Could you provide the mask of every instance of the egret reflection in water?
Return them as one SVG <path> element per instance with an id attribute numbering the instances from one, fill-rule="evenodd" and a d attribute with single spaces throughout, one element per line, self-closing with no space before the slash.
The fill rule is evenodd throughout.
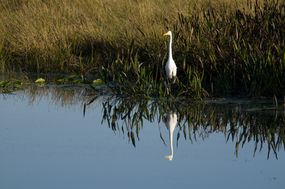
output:
<path id="1" fill-rule="evenodd" d="M 177 114 L 174 112 L 170 112 L 166 114 L 163 118 L 163 122 L 164 122 L 169 134 L 169 141 L 170 151 L 170 155 L 165 156 L 166 159 L 171 161 L 173 158 L 174 153 L 173 146 L 173 137 L 174 131 L 177 125 Z"/>

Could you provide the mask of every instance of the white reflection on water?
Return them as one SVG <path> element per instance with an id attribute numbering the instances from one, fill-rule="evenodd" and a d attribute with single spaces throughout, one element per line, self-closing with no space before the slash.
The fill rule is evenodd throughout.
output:
<path id="1" fill-rule="evenodd" d="M 169 133 L 169 141 L 170 151 L 170 155 L 165 156 L 166 159 L 171 161 L 173 158 L 174 153 L 173 148 L 173 137 L 174 131 L 177 125 L 177 114 L 174 112 L 170 112 L 168 113 L 167 113 L 163 119 L 163 123 L 164 122 L 167 129 Z"/>

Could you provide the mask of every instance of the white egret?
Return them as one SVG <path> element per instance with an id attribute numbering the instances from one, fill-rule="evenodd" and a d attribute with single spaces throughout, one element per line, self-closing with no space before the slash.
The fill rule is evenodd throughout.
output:
<path id="1" fill-rule="evenodd" d="M 164 34 L 164 36 L 168 35 L 170 36 L 169 47 L 169 51 L 168 58 L 167 62 L 165 66 L 165 70 L 167 78 L 168 79 L 172 80 L 173 78 L 174 82 L 175 82 L 177 71 L 177 67 L 173 59 L 172 54 L 172 33 L 173 32 L 169 31 L 168 32 Z"/>
<path id="2" fill-rule="evenodd" d="M 173 137 L 174 131 L 176 127 L 177 123 L 177 114 L 174 112 L 169 112 L 171 113 L 167 113 L 167 115 L 163 118 L 163 122 L 164 122 L 167 129 L 168 129 L 169 135 L 170 155 L 165 156 L 166 159 L 171 161 L 173 158 L 174 153 L 173 150 Z"/>

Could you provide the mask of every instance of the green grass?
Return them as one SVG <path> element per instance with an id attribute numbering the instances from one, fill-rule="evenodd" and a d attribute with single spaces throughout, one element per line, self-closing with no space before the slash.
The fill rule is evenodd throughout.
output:
<path id="1" fill-rule="evenodd" d="M 0 94 L 3 93 L 11 93 L 15 91 L 19 90 L 23 88 L 23 83 L 21 81 L 17 80 L 0 80 Z"/>
<path id="2" fill-rule="evenodd" d="M 168 30 L 172 30 L 174 35 L 173 54 L 178 67 L 179 82 L 173 86 L 171 95 L 176 96 L 204 97 L 208 95 L 216 96 L 240 95 L 245 96 L 283 96 L 285 92 L 285 1 L 267 0 L 262 1 L 242 0 L 237 2 L 226 0 L 204 1 L 195 1 L 177 0 L 167 3 L 163 0 L 152 1 L 96 0 L 58 0 L 48 0 L 44 1 L 34 0 L 0 0 L 0 35 L 0 67 L 2 72 L 17 71 L 32 73 L 70 73 L 86 76 L 90 74 L 98 75 L 118 94 L 149 96 L 165 96 L 165 87 L 163 73 L 163 68 L 167 55 L 167 39 L 161 35 Z"/>

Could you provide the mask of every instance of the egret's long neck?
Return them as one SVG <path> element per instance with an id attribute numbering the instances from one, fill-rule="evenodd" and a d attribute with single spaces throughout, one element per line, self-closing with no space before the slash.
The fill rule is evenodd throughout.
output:
<path id="1" fill-rule="evenodd" d="M 172 35 L 170 35 L 169 49 L 169 59 L 172 58 Z"/>
<path id="2" fill-rule="evenodd" d="M 169 138 L 170 142 L 169 140 L 170 144 L 170 148 L 171 156 L 173 156 L 173 137 L 174 129 L 172 130 L 173 129 L 169 129 Z"/>

